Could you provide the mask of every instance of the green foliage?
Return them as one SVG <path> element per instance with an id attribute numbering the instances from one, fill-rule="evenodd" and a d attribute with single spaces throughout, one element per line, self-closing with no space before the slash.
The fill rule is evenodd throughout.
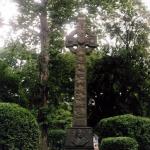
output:
<path id="1" fill-rule="evenodd" d="M 89 12 L 88 16 L 89 20 L 91 20 L 92 25 L 95 26 L 95 30 L 97 34 L 98 38 L 99 47 L 101 50 L 104 49 L 108 50 L 109 54 L 117 51 L 121 48 L 132 49 L 136 46 L 143 47 L 148 47 L 149 43 L 148 38 L 148 34 L 150 29 L 148 25 L 148 21 L 147 19 L 150 13 L 146 11 L 144 7 L 140 2 L 141 1 L 131 0 L 85 0 L 84 3 Z M 108 41 L 106 37 L 111 37 Z"/>
<path id="2" fill-rule="evenodd" d="M 87 4 L 89 9 L 91 13 L 96 13 L 96 9 L 99 7 L 101 7 L 106 10 L 107 10 L 107 12 L 111 13 L 117 9 L 120 9 L 122 11 L 128 11 L 130 14 L 133 10 L 133 6 L 137 4 L 138 4 L 138 2 L 134 0 L 85 0 L 84 3 L 85 4 Z"/>
<path id="3" fill-rule="evenodd" d="M 57 25 L 61 25 L 66 21 L 67 21 L 69 17 L 73 15 L 74 11 L 74 9 L 75 9 L 77 5 L 77 1 L 75 0 L 49 0 L 48 3 L 48 11 L 50 11 L 49 15 L 50 14 L 49 18 L 50 17 L 51 18 L 53 23 Z"/>
<path id="4" fill-rule="evenodd" d="M 0 100 L 2 101 L 9 102 L 9 101 L 13 102 L 17 102 L 18 98 L 18 89 L 19 79 L 17 75 L 13 70 L 11 67 L 10 67 L 4 62 L 0 60 Z"/>
<path id="5" fill-rule="evenodd" d="M 4 49 L 0 56 L 1 61 L 2 60 L 10 66 L 8 67 L 16 68 L 14 69 L 21 68 L 27 59 L 28 61 L 31 57 L 31 52 L 29 51 L 27 51 L 27 46 L 26 48 L 25 44 L 22 44 L 18 41 L 15 41 L 8 43 L 6 47 Z"/>
<path id="6" fill-rule="evenodd" d="M 18 105 L 9 103 L 0 103 L 0 149 L 14 149 L 18 150 L 22 149 L 29 150 L 38 150 L 39 142 L 39 137 L 40 133 L 39 132 L 39 128 L 35 118 L 34 117 L 29 111 L 23 108 Z"/>
<path id="7" fill-rule="evenodd" d="M 1 53 L 0 58 L 0 72 L 1 76 L 0 81 L 1 84 L 0 89 L 0 99 L 3 101 L 18 103 L 19 104 L 26 107 L 29 105 L 29 101 L 32 100 L 33 96 L 33 92 L 35 87 L 36 84 L 37 86 L 37 77 L 38 75 L 37 70 L 38 72 L 37 63 L 37 54 L 27 50 L 27 48 L 25 45 L 18 42 L 13 42 L 15 43 L 9 43 L 9 45 L 5 48 L 4 49 L 3 53 Z"/>
<path id="8" fill-rule="evenodd" d="M 49 140 L 48 141 L 50 145 L 53 149 L 53 150 L 62 149 L 63 149 L 65 137 L 66 133 L 65 130 L 60 129 L 56 129 L 54 130 L 50 130 L 48 134 L 48 138 Z"/>
<path id="9" fill-rule="evenodd" d="M 88 17 L 92 24 L 95 25 L 95 30 L 97 34 L 99 40 L 98 41 L 100 49 L 103 53 L 103 57 L 100 59 L 98 59 L 94 62 L 92 67 L 88 69 L 90 75 L 88 78 L 88 96 L 89 104 L 94 104 L 89 106 L 89 116 L 88 121 L 90 126 L 95 126 L 100 119 L 103 118 L 121 114 L 132 113 L 136 115 L 149 116 L 149 104 L 148 99 L 150 98 L 149 89 L 150 91 L 149 64 L 149 54 L 147 53 L 147 49 L 149 45 L 148 37 L 149 31 L 149 27 L 146 22 L 149 15 L 145 10 L 144 7 L 134 0 L 85 0 L 85 6 L 89 11 L 89 15 Z M 100 21 L 95 21 L 98 19 L 93 19 L 97 16 Z M 110 40 L 105 39 L 105 37 L 109 37 L 110 35 Z M 100 39 L 105 42 L 101 44 Z"/>
<path id="10" fill-rule="evenodd" d="M 131 115 L 120 115 L 122 116 L 117 116 L 108 118 L 101 120 L 97 127 L 96 131 L 100 138 L 100 140 L 107 137 L 112 137 L 125 136 L 133 138 L 138 142 L 139 146 L 139 150 L 149 150 L 150 148 L 150 120 L 149 118 L 139 117 Z"/>
<path id="11" fill-rule="evenodd" d="M 149 114 L 149 108 L 148 110 L 149 102 L 146 100 L 149 99 L 149 89 L 150 85 L 149 80 L 149 62 L 149 58 L 145 57 L 144 50 L 133 50 L 126 52 L 124 49 L 118 53 L 121 53 L 114 56 L 105 56 L 101 59 L 97 59 L 94 64 L 92 69 L 88 71 L 90 71 L 90 77 L 88 83 L 88 96 L 89 102 L 94 100 L 95 106 L 89 106 L 89 125 L 95 126 L 100 119 L 116 115 L 123 114 L 132 113 L 138 115 L 144 116 Z"/>
<path id="12" fill-rule="evenodd" d="M 87 66 L 87 82 L 90 83 L 90 79 L 91 81 L 93 77 L 92 76 L 92 72 L 93 68 L 98 61 L 102 59 L 105 55 L 102 51 L 93 51 L 91 54 L 86 57 L 87 61 L 86 60 Z"/>
<path id="13" fill-rule="evenodd" d="M 65 53 L 61 54 L 51 54 L 52 59 L 51 60 L 51 64 L 49 70 L 50 77 L 49 80 L 49 96 L 50 104 L 58 104 L 64 101 L 68 102 L 72 101 L 72 97 L 74 92 L 73 89 L 74 91 L 74 56 L 70 53 Z"/>
<path id="14" fill-rule="evenodd" d="M 69 103 L 63 103 L 65 104 L 61 104 L 58 108 L 54 108 L 56 109 L 48 115 L 49 128 L 52 129 L 66 129 L 66 128 L 71 126 L 72 116 L 71 111 L 71 107 Z"/>
<path id="15" fill-rule="evenodd" d="M 138 143 L 133 138 L 125 137 L 110 137 L 102 139 L 100 149 L 103 150 L 116 150 L 114 149 L 121 150 L 138 150 Z"/>
<path id="16" fill-rule="evenodd" d="M 49 37 L 49 46 L 51 47 L 60 48 L 60 46 L 62 50 L 63 46 L 63 39 L 62 32 L 63 34 L 62 27 L 65 22 L 68 22 L 68 18 L 70 18 L 74 13 L 75 9 L 77 5 L 77 1 L 75 0 L 42 0 L 41 3 L 37 3 L 33 0 L 23 0 L 25 1 L 19 0 L 15 0 L 17 2 L 20 12 L 24 15 L 20 15 L 18 18 L 17 24 L 15 21 L 15 30 L 21 28 L 23 32 L 22 33 L 19 37 L 26 45 L 30 45 L 32 48 L 36 48 L 36 44 L 40 44 L 40 38 L 39 33 L 37 30 L 37 28 L 39 28 L 40 21 L 39 18 L 41 14 L 41 12 L 46 12 L 47 14 L 48 23 Z"/>
<path id="17" fill-rule="evenodd" d="M 53 107 L 53 111 L 50 111 L 52 112 L 48 114 L 48 126 L 49 124 L 48 129 L 49 129 L 48 132 L 48 137 L 49 145 L 50 143 L 52 149 L 55 150 L 62 148 L 63 148 L 64 143 L 65 139 L 65 135 L 66 131 L 65 133 L 66 128 L 71 127 L 72 117 L 71 109 L 72 111 L 72 109 L 69 103 L 65 102 L 63 103 L 56 108 L 54 109 Z"/>
<path id="18" fill-rule="evenodd" d="M 30 53 L 30 51 L 26 51 L 34 48 L 39 45 L 40 37 L 39 31 L 40 23 L 39 19 L 41 12 L 47 13 L 49 37 L 49 53 L 50 57 L 49 74 L 49 79 L 48 83 L 49 93 L 48 97 L 49 101 L 49 108 L 47 109 L 54 111 L 57 115 L 56 119 L 54 114 L 44 120 L 52 129 L 60 130 L 60 128 L 64 128 L 69 124 L 70 120 L 69 114 L 71 110 L 66 113 L 61 109 L 57 112 L 55 111 L 56 107 L 59 107 L 59 104 L 65 101 L 70 103 L 73 99 L 74 87 L 74 56 L 69 53 L 61 53 L 64 46 L 64 35 L 63 31 L 65 23 L 69 24 L 72 18 L 77 15 L 81 7 L 85 7 L 89 10 L 88 18 L 94 26 L 94 31 L 96 31 L 99 41 L 99 48 L 101 52 L 100 56 L 97 52 L 88 57 L 88 94 L 89 105 L 93 100 L 95 104 L 94 106 L 89 106 L 89 121 L 90 125 L 95 126 L 98 121 L 102 118 L 119 114 L 130 113 L 141 115 L 150 115 L 149 106 L 150 90 L 149 67 L 148 63 L 144 60 L 149 59 L 143 53 L 148 45 L 147 38 L 148 29 L 146 24 L 139 18 L 149 18 L 144 15 L 145 13 L 143 7 L 135 7 L 136 2 L 133 0 L 86 0 L 82 1 L 74 0 L 48 0 L 45 5 L 42 0 L 41 3 L 37 3 L 33 0 L 14 0 L 18 3 L 20 14 L 16 25 L 16 22 L 12 23 L 15 29 L 23 32 L 17 38 L 25 44 L 10 44 L 8 48 L 12 49 L 6 54 L 2 60 L 9 64 L 4 68 L 6 69 L 0 68 L 3 82 L 0 81 L 0 98 L 3 100 L 12 101 L 20 104 L 27 104 L 24 106 L 32 106 L 33 111 L 37 114 L 37 107 L 40 107 L 41 94 L 38 76 L 37 54 Z M 116 39 L 116 45 L 112 46 L 109 41 L 105 44 L 101 43 L 109 35 L 112 41 Z M 63 120 L 69 118 L 66 122 Z M 107 57 L 106 54 L 112 55 Z M 37 105 L 36 109 L 33 105 Z M 46 110 L 44 113 L 47 114 Z"/>

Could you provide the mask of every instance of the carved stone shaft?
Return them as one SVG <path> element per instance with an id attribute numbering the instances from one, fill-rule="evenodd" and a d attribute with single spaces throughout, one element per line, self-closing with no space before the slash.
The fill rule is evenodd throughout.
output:
<path id="1" fill-rule="evenodd" d="M 73 108 L 74 110 L 73 127 L 86 127 L 87 125 L 87 100 L 86 77 L 86 53 L 84 48 L 83 50 L 80 46 L 80 48 L 78 48 L 76 55 L 76 59 L 75 76 L 75 89 L 74 94 L 75 98 Z"/>

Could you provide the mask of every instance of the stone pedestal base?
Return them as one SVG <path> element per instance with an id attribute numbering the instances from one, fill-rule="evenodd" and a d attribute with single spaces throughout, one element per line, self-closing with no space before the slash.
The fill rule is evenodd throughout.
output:
<path id="1" fill-rule="evenodd" d="M 94 150 L 93 139 L 93 133 L 92 128 L 88 127 L 73 127 L 75 128 L 71 128 L 67 129 L 66 139 L 65 144 L 65 150 Z"/>

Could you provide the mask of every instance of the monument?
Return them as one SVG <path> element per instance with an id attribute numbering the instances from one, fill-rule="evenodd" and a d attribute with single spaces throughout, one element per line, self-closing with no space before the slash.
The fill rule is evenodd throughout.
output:
<path id="1" fill-rule="evenodd" d="M 88 127 L 87 124 L 87 97 L 86 72 L 86 54 L 90 53 L 93 49 L 97 47 L 97 45 L 96 36 L 92 33 L 90 32 L 86 26 L 86 17 L 80 14 L 77 18 L 77 24 L 74 31 L 69 34 L 66 38 L 66 42 L 65 43 L 66 47 L 70 49 L 75 55 L 76 59 L 75 74 L 75 84 L 74 95 L 73 114 L 73 127 L 68 129 L 67 132 L 65 146 L 65 150 L 92 150 L 94 149 L 93 144 L 93 135 L 92 128 Z"/>

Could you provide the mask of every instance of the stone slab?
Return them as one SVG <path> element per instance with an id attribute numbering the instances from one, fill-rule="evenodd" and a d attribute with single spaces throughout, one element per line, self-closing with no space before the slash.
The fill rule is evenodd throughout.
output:
<path id="1" fill-rule="evenodd" d="M 66 139 L 65 144 L 65 150 L 94 150 L 93 139 L 93 133 L 92 128 L 88 127 L 73 127 L 75 128 L 71 128 L 67 129 Z"/>

